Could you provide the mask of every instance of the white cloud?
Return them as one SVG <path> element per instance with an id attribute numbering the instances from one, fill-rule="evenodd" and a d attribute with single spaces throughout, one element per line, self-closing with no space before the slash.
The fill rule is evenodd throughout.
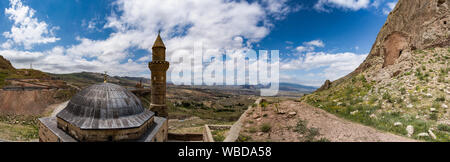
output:
<path id="1" fill-rule="evenodd" d="M 311 40 L 313 41 L 305 42 L 304 41 L 303 45 L 296 47 L 297 52 L 307 52 L 314 51 L 315 49 L 315 47 L 324 47 L 325 45 L 323 41 L 321 40 Z"/>
<path id="2" fill-rule="evenodd" d="M 295 49 L 299 52 L 303 52 L 308 50 L 308 48 L 304 46 L 299 46 Z"/>
<path id="3" fill-rule="evenodd" d="M 395 2 L 390 2 L 386 3 L 386 6 L 388 6 L 384 8 L 383 11 L 384 14 L 387 15 L 394 9 L 397 3 L 397 1 L 393 1 Z"/>
<path id="4" fill-rule="evenodd" d="M 4 34 L 2 35 L 10 41 L 3 43 L 2 47 L 10 48 L 14 44 L 23 45 L 25 49 L 31 49 L 34 44 L 43 44 L 52 43 L 61 39 L 56 37 L 55 37 L 53 31 L 60 28 L 56 27 L 49 28 L 47 23 L 43 21 L 38 21 L 38 19 L 34 17 L 36 11 L 31 8 L 27 6 L 22 4 L 21 0 L 10 0 L 10 8 L 5 9 L 5 14 L 9 16 L 8 18 L 14 22 L 11 31 L 2 33 Z"/>
<path id="5" fill-rule="evenodd" d="M 307 71 L 321 68 L 325 68 L 322 73 L 317 74 L 327 79 L 334 80 L 346 75 L 356 69 L 364 60 L 367 56 L 367 54 L 363 54 L 361 55 L 348 52 L 344 53 L 336 53 L 336 54 L 320 52 L 309 52 L 304 57 L 300 57 L 296 59 L 289 60 L 281 63 L 280 69 L 285 70 L 305 70 Z"/>
<path id="6" fill-rule="evenodd" d="M 314 40 L 312 41 L 304 43 L 306 44 L 306 45 L 319 47 L 323 47 L 326 45 L 322 42 L 324 41 L 318 40 Z"/>
<path id="7" fill-rule="evenodd" d="M 315 9 L 319 11 L 329 12 L 330 10 L 325 7 L 335 8 L 338 8 L 354 10 L 354 11 L 366 8 L 370 5 L 370 0 L 319 0 L 314 6 Z"/>
<path id="8" fill-rule="evenodd" d="M 291 12 L 296 12 L 302 9 L 304 7 L 299 5 L 295 6 L 290 6 L 286 4 L 289 0 L 261 0 L 261 3 L 262 5 L 268 13 L 270 15 L 276 19 L 278 20 L 283 19 L 284 19 L 287 14 Z"/>
<path id="9" fill-rule="evenodd" d="M 398 2 L 390 2 L 386 4 L 388 5 L 386 6 L 388 6 L 390 10 L 393 10 L 395 7 L 397 3 Z"/>
<path id="10" fill-rule="evenodd" d="M 158 30 L 162 31 L 162 36 L 167 49 L 166 58 L 168 59 L 172 56 L 190 55 L 188 51 L 193 49 L 194 43 L 202 42 L 205 49 L 218 49 L 222 50 L 233 49 L 237 51 L 248 48 L 268 35 L 272 27 L 272 18 L 278 19 L 290 12 L 295 11 L 287 6 L 284 1 L 274 1 L 270 0 L 256 1 L 251 3 L 246 1 L 208 1 L 186 0 L 182 1 L 176 0 L 155 1 L 141 0 L 117 0 L 114 4 L 119 9 L 119 13 L 114 13 L 106 18 L 105 28 L 111 28 L 114 32 L 107 38 L 103 40 L 95 40 L 82 37 L 76 38 L 80 43 L 66 47 L 56 47 L 51 50 L 39 52 L 39 57 L 27 60 L 13 53 L 25 53 L 21 51 L 0 51 L 4 55 L 19 67 L 28 67 L 30 61 L 39 63 L 33 63 L 33 67 L 49 72 L 60 73 L 87 71 L 95 71 L 99 72 L 106 71 L 110 74 L 115 75 L 142 76 L 148 77 L 149 72 L 146 61 L 150 60 L 150 55 L 131 60 L 131 49 L 142 49 L 150 52 Z M 178 67 L 183 67 L 183 65 L 171 62 L 171 69 Z M 237 57 L 242 57 L 242 53 L 232 53 Z M 27 58 L 25 54 L 20 56 Z"/>
<path id="11" fill-rule="evenodd" d="M 372 4 L 370 5 L 376 8 L 378 8 L 380 6 L 381 2 L 382 1 L 384 0 L 374 0 Z"/>

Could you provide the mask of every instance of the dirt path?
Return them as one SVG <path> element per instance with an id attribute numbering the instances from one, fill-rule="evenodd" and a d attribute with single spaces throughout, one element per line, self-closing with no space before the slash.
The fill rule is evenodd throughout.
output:
<path id="1" fill-rule="evenodd" d="M 66 107 L 69 102 L 70 101 L 67 101 L 62 103 L 51 105 L 50 106 L 53 110 L 52 114 L 50 115 L 53 117 L 54 117 L 62 110 Z"/>
<path id="2" fill-rule="evenodd" d="M 302 135 L 297 132 L 294 132 L 294 128 L 299 120 L 307 121 L 307 128 L 318 128 L 320 134 L 318 138 L 325 138 L 333 142 L 415 142 L 416 140 L 380 131 L 370 127 L 339 118 L 323 110 L 304 103 L 297 102 L 290 100 L 280 102 L 279 107 L 280 110 L 286 112 L 283 114 L 279 114 L 275 111 L 275 107 L 273 105 L 269 105 L 265 111 L 261 111 L 260 117 L 257 118 L 259 110 L 256 110 L 251 114 L 246 115 L 244 127 L 244 134 L 252 137 L 253 140 L 258 141 L 277 141 L 281 142 L 296 141 L 300 141 L 299 139 Z M 264 123 L 269 123 L 273 126 L 269 132 L 265 133 L 257 131 L 247 131 L 252 129 L 254 130 L 259 128 Z M 289 112 L 296 112 L 295 116 L 289 116 Z"/>

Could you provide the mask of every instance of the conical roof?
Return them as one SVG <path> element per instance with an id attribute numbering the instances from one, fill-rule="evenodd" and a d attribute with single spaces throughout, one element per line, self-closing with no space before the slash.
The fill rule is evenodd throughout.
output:
<path id="1" fill-rule="evenodd" d="M 165 46 L 161 38 L 159 32 L 158 35 L 156 39 L 152 48 L 162 47 L 165 48 Z"/>

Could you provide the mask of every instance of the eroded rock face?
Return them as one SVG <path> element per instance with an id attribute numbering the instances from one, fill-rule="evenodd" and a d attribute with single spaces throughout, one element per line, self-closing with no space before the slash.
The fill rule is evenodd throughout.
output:
<path id="1" fill-rule="evenodd" d="M 409 61 L 408 59 L 404 60 L 398 59 L 406 52 L 410 53 L 415 50 L 427 49 L 434 47 L 446 47 L 450 46 L 450 0 L 399 0 L 396 7 L 393 10 L 388 17 L 386 22 L 380 31 L 375 42 L 372 47 L 371 51 L 366 59 L 356 70 L 345 77 L 333 82 L 333 84 L 338 84 L 369 69 L 376 74 L 381 70 L 387 68 L 389 73 L 393 76 L 395 72 L 399 73 L 397 69 L 393 70 L 389 69 L 391 65 L 393 65 Z"/>
<path id="2" fill-rule="evenodd" d="M 386 38 L 383 45 L 384 51 L 384 59 L 383 68 L 390 65 L 393 65 L 398 58 L 399 58 L 402 53 L 408 46 L 407 36 L 404 34 L 400 32 L 394 32 Z"/>
<path id="3" fill-rule="evenodd" d="M 9 70 L 15 69 L 14 68 L 10 62 L 10 61 L 6 59 L 2 56 L 0 54 L 0 69 L 4 69 Z"/>
<path id="4" fill-rule="evenodd" d="M 330 80 L 326 80 L 324 84 L 318 89 L 317 90 L 317 91 L 321 91 L 329 89 L 331 86 L 331 81 Z"/>

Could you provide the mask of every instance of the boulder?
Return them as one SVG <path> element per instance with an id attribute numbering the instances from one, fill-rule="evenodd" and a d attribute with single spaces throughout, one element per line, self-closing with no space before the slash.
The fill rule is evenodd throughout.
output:
<path id="1" fill-rule="evenodd" d="M 354 114 L 358 113 L 358 110 L 354 110 L 356 111 L 350 112 L 351 115 L 356 115 Z"/>
<path id="2" fill-rule="evenodd" d="M 448 107 L 446 104 L 442 104 L 441 107 L 445 109 L 449 108 Z"/>
<path id="3" fill-rule="evenodd" d="M 404 125 L 400 122 L 396 122 L 395 121 L 394 126 L 401 126 Z"/>
<path id="4" fill-rule="evenodd" d="M 406 128 L 408 138 L 409 137 L 411 137 L 413 135 L 414 131 L 414 127 L 412 125 L 408 125 Z"/>
<path id="5" fill-rule="evenodd" d="M 279 114 L 285 114 L 287 112 L 284 110 L 280 110 L 276 113 Z"/>
<path id="6" fill-rule="evenodd" d="M 296 112 L 294 111 L 290 112 L 288 114 L 289 119 L 290 118 L 296 116 Z"/>
<path id="7" fill-rule="evenodd" d="M 435 134 L 433 133 L 431 129 L 430 130 L 429 128 L 428 133 L 433 139 L 436 139 L 437 138 Z"/>
<path id="8" fill-rule="evenodd" d="M 405 107 L 409 108 L 413 108 L 413 105 L 411 104 L 409 104 Z"/>
<path id="9" fill-rule="evenodd" d="M 429 137 L 429 134 L 424 132 L 420 133 L 416 136 L 421 137 Z"/>

